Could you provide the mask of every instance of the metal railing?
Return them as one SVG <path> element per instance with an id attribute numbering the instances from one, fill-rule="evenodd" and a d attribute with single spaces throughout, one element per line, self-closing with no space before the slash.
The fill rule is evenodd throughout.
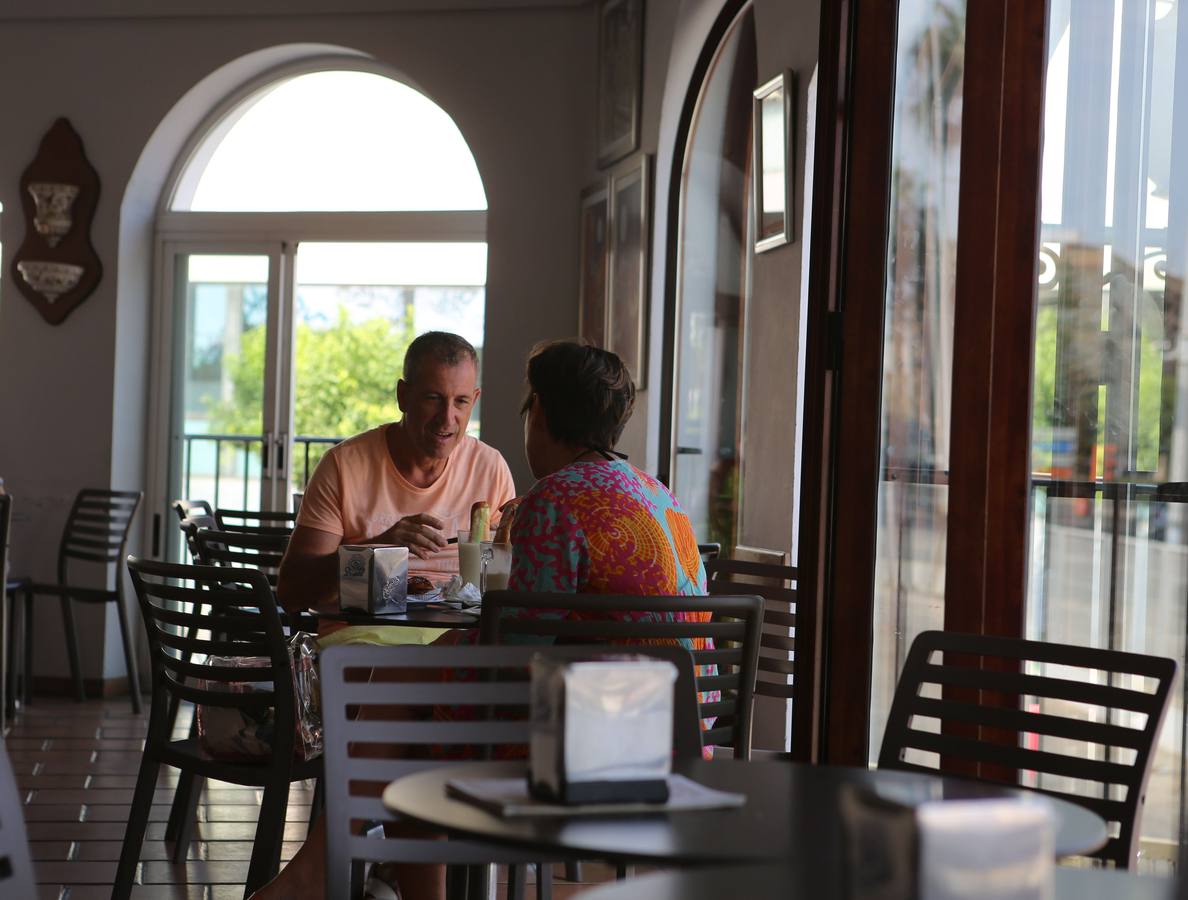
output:
<path id="1" fill-rule="evenodd" d="M 262 471 L 264 435 L 188 433 L 183 435 L 182 478 L 183 497 L 191 497 L 199 494 L 216 506 L 236 505 L 243 509 L 258 507 L 258 487 Z M 290 475 L 294 484 L 302 490 L 308 483 L 313 467 L 323 454 L 311 458 L 315 447 L 327 448 L 343 441 L 341 437 L 298 435 L 293 438 L 292 461 L 302 460 L 300 471 L 291 465 Z M 229 482 L 233 484 L 236 496 L 230 503 L 220 492 Z M 208 453 L 203 455 L 202 448 L 209 448 Z M 230 462 L 224 462 L 229 450 Z"/>

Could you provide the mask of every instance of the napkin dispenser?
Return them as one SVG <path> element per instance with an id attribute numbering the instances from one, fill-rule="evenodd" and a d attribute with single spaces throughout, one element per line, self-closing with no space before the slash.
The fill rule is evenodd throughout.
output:
<path id="1" fill-rule="evenodd" d="M 1054 824 L 1050 807 L 1043 801 L 1018 798 L 930 802 L 922 803 L 916 811 L 919 840 L 919 876 L 920 900 L 1052 900 L 1054 887 Z"/>
<path id="2" fill-rule="evenodd" d="M 408 567 L 408 548 L 402 547 L 367 545 L 340 545 L 338 552 L 340 609 L 373 613 L 404 613 L 407 608 Z"/>
<path id="3" fill-rule="evenodd" d="M 575 662 L 538 655 L 531 665 L 530 785 L 534 794 L 545 799 L 573 804 L 624 802 L 665 802 L 668 798 L 667 777 L 671 770 L 673 719 L 673 686 L 677 672 L 671 662 L 639 656 L 616 656 Z"/>

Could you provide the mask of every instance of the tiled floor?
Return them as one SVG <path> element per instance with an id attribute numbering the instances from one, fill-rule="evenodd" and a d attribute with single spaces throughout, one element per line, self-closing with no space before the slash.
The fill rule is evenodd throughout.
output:
<path id="1" fill-rule="evenodd" d="M 17 716 L 5 743 L 20 786 L 25 793 L 25 818 L 43 900 L 87 900 L 109 898 L 139 764 L 146 719 L 132 715 L 127 698 L 81 703 L 43 698 Z M 177 773 L 165 767 L 158 786 L 133 897 L 142 900 L 238 900 L 242 897 L 260 800 L 258 790 L 222 783 L 209 783 L 200 804 L 195 838 L 185 865 L 169 863 L 169 852 L 163 838 Z M 293 785 L 282 856 L 287 860 L 304 839 L 313 785 Z M 554 881 L 554 898 L 566 900 L 586 886 Z M 586 864 L 583 875 L 594 882 L 609 877 L 605 867 Z M 178 722 L 180 737 L 188 731 L 189 716 L 183 711 Z"/>

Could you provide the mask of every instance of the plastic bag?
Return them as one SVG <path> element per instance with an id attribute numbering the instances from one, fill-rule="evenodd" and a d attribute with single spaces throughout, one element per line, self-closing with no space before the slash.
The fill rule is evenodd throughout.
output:
<path id="1" fill-rule="evenodd" d="M 198 705 L 195 712 L 198 742 L 215 759 L 238 762 L 264 762 L 270 759 L 275 732 L 275 710 L 271 707 L 241 708 Z M 306 761 L 322 754 L 323 739 L 316 638 L 300 631 L 289 642 L 295 704 L 294 717 L 295 727 L 294 758 Z M 272 691 L 271 681 L 217 682 L 200 681 L 199 687 L 205 690 L 235 693 L 246 693 Z M 269 660 L 262 657 L 231 657 L 209 656 L 206 665 L 236 668 L 268 668 Z"/>

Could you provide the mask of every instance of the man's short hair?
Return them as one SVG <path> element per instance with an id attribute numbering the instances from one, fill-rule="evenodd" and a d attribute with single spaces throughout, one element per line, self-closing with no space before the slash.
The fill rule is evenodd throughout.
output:
<path id="1" fill-rule="evenodd" d="M 456 366 L 468 360 L 478 369 L 478 356 L 474 347 L 464 338 L 456 334 L 439 331 L 431 331 L 420 335 L 409 345 L 406 351 L 403 364 L 402 379 L 407 383 L 413 383 L 423 362 L 430 359 L 448 366 Z"/>

